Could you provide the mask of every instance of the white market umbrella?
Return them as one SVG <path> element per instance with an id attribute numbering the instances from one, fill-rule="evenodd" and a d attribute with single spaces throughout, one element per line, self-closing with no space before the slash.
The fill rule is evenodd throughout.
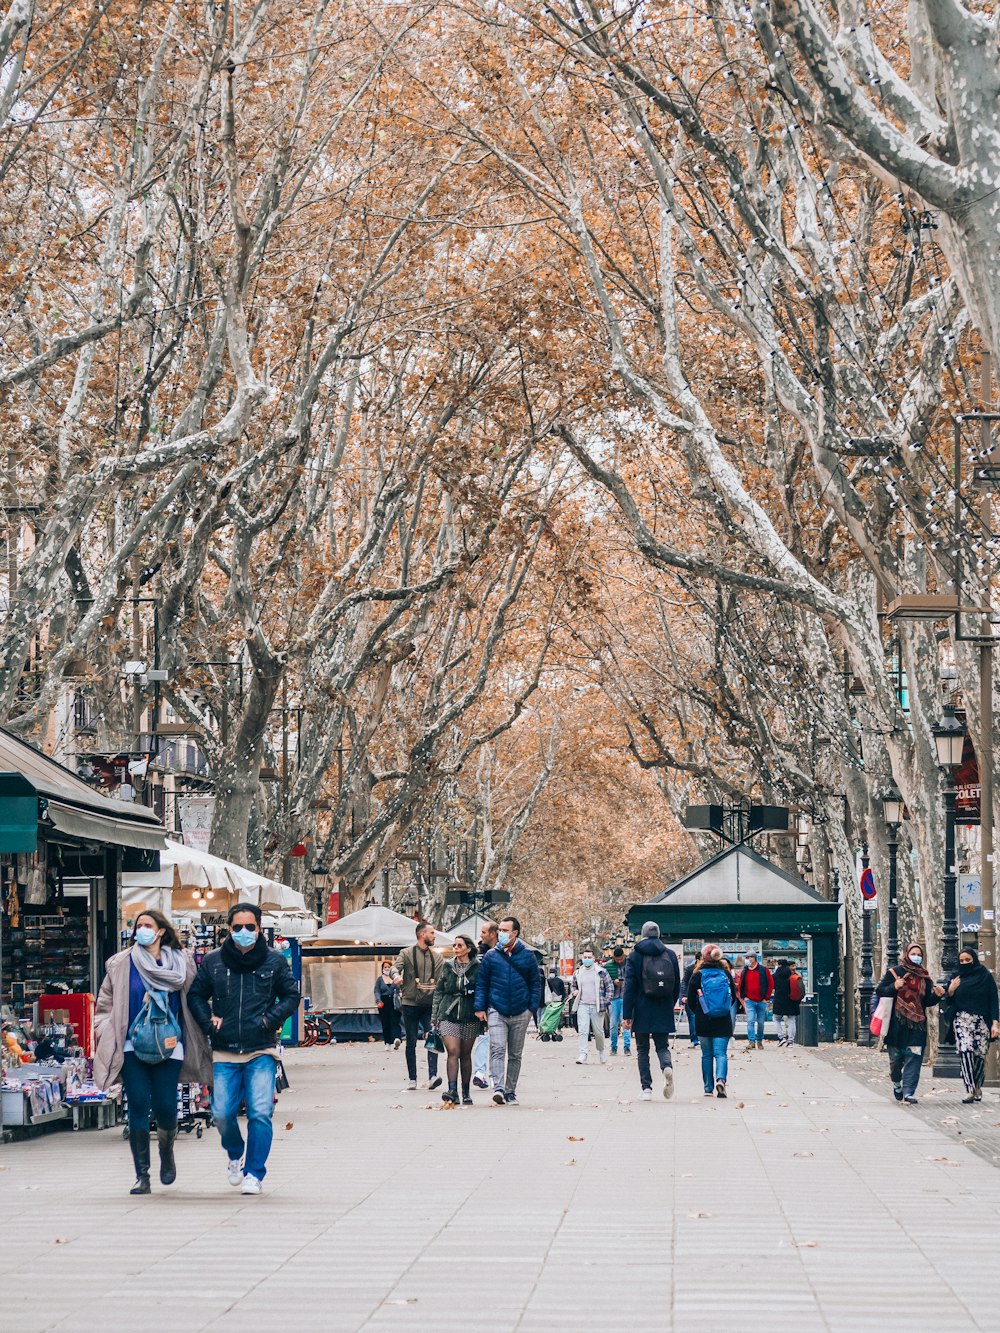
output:
<path id="1" fill-rule="evenodd" d="M 316 933 L 315 939 L 331 943 L 379 945 L 402 948 L 416 942 L 416 922 L 412 918 L 378 905 L 372 905 L 325 926 Z M 449 947 L 455 942 L 452 935 L 436 928 L 436 947 Z"/>

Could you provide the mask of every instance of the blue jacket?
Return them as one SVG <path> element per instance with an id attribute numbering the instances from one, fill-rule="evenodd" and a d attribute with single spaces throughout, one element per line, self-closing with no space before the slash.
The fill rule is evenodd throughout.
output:
<path id="1" fill-rule="evenodd" d="M 676 954 L 657 938 L 643 938 L 635 946 L 626 959 L 623 990 L 623 1018 L 632 1022 L 633 1031 L 643 1033 L 669 1034 L 675 1031 L 674 1008 L 680 988 L 680 977 Z M 645 995 L 642 985 L 642 971 L 643 959 L 666 953 L 674 975 L 674 984 L 669 995 L 661 999 Z"/>
<path id="2" fill-rule="evenodd" d="M 512 952 L 506 955 L 499 945 L 489 950 L 481 959 L 476 980 L 475 1001 L 475 1012 L 487 1012 L 492 1007 L 505 1016 L 517 1015 L 525 1011 L 536 1012 L 541 1005 L 542 993 L 541 975 L 534 953 L 518 939 Z"/>

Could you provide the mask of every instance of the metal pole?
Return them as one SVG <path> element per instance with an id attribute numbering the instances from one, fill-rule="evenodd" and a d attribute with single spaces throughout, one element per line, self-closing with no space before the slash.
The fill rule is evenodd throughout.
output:
<path id="1" fill-rule="evenodd" d="M 941 959 L 942 971 L 946 976 L 956 970 L 958 965 L 958 932 L 956 890 L 957 881 L 955 859 L 956 789 L 954 783 L 955 772 L 949 769 L 944 797 L 945 807 L 945 870 L 943 883 L 944 897 L 944 910 L 941 943 Z M 953 1032 L 941 1019 L 939 1027 L 939 1042 L 938 1057 L 933 1069 L 934 1077 L 957 1078 L 961 1075 L 960 1059 L 954 1043 Z M 946 1040 L 946 1033 L 951 1033 L 951 1040 Z"/>
<path id="2" fill-rule="evenodd" d="M 993 711 L 993 644 L 985 642 L 980 646 L 980 745 L 979 749 L 981 882 L 982 906 L 978 943 L 982 962 L 992 975 L 996 975 L 996 935 L 993 857 L 994 852 Z M 981 366 L 981 396 L 986 412 L 992 411 L 993 390 L 991 356 L 984 351 Z M 984 638 L 992 636 L 993 629 L 990 619 L 992 596 L 992 570 L 988 562 L 984 567 L 985 605 L 982 628 Z M 987 1086 L 997 1086 L 1000 1081 L 1000 1066 L 996 1044 L 991 1043 L 987 1051 L 985 1081 Z M 981 515 L 984 531 L 989 532 L 993 520 L 990 487 L 984 487 L 981 499 Z M 984 462 L 993 464 L 991 423 L 981 422 Z"/>
<path id="3" fill-rule="evenodd" d="M 866 901 L 862 896 L 862 937 L 859 992 L 861 1024 L 864 1044 L 871 1045 L 872 1040 L 869 1022 L 875 987 L 872 960 L 871 917 Z M 863 870 L 868 868 L 870 862 L 868 844 L 863 844 L 861 850 L 861 864 Z"/>
<path id="4" fill-rule="evenodd" d="M 890 967 L 897 965 L 899 960 L 898 955 L 897 890 L 897 871 L 898 825 L 890 823 L 887 827 L 888 837 L 889 865 L 889 901 L 887 951 L 887 962 Z"/>

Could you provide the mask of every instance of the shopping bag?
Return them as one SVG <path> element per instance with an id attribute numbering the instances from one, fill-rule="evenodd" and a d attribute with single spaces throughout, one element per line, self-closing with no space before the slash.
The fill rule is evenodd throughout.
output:
<path id="1" fill-rule="evenodd" d="M 894 997 L 880 997 L 872 1012 L 869 1026 L 873 1037 L 886 1039 L 893 1010 Z"/>

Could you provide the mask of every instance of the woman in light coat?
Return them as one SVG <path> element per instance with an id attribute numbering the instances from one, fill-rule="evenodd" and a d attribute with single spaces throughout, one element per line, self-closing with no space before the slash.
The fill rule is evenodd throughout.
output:
<path id="1" fill-rule="evenodd" d="M 129 1139 L 137 1179 L 131 1194 L 150 1194 L 150 1145 L 151 1117 L 155 1117 L 159 1150 L 161 1184 L 171 1184 L 176 1178 L 174 1147 L 177 1131 L 177 1092 L 179 1081 L 211 1084 L 211 1056 L 206 1039 L 188 1012 L 186 995 L 197 970 L 192 955 L 183 951 L 171 923 L 158 911 L 144 910 L 136 919 L 132 946 L 109 959 L 95 1010 L 96 1049 L 93 1081 L 104 1090 L 121 1080 L 129 1102 Z M 171 1049 L 166 1058 L 152 1062 L 137 1057 L 131 1037 L 137 1019 L 143 1014 L 147 991 L 166 993 L 168 1008 L 180 1027 L 180 1037 L 167 1037 Z"/>

